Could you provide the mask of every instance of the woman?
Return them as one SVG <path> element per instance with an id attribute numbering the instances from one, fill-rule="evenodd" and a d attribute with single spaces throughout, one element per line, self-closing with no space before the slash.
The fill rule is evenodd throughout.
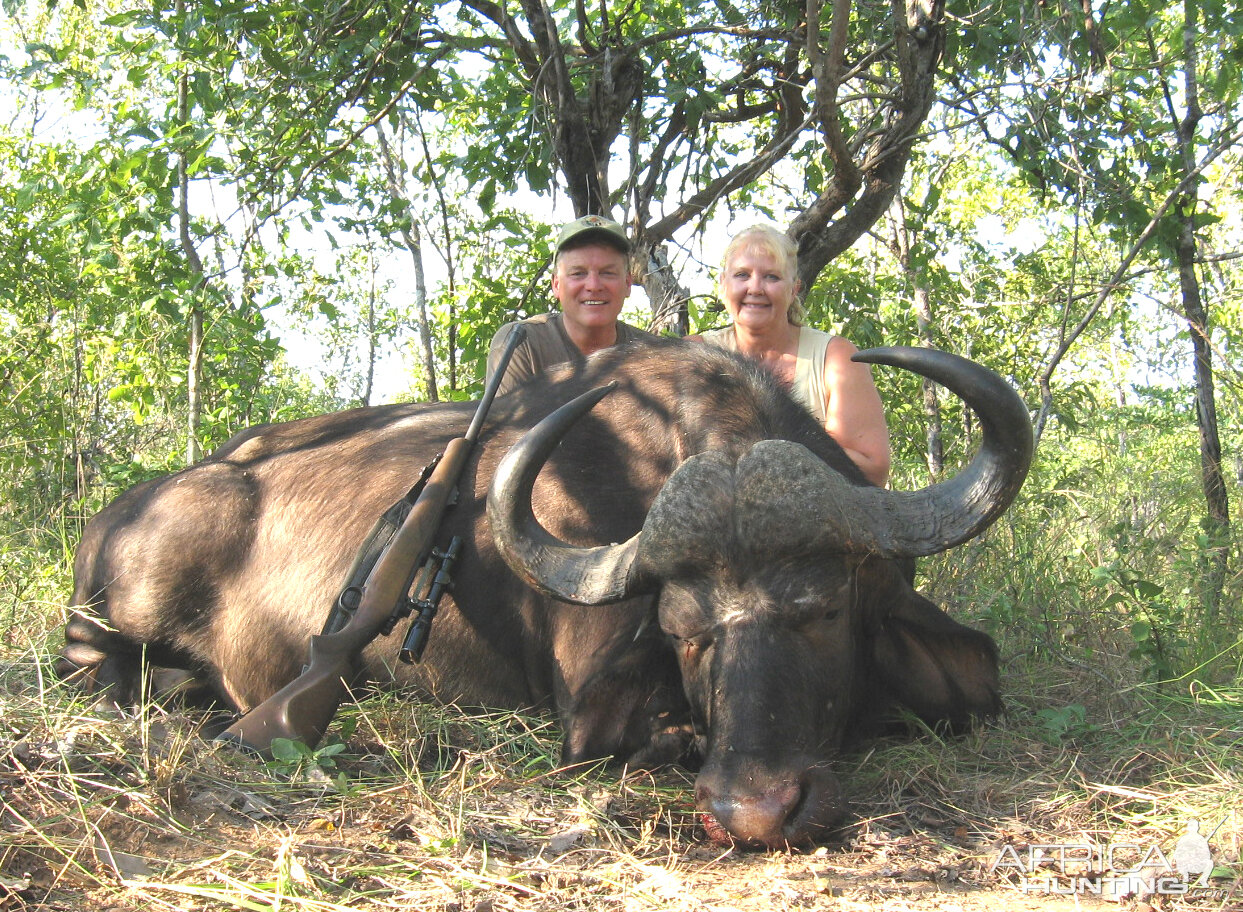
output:
<path id="1" fill-rule="evenodd" d="M 733 321 L 731 326 L 692 337 L 757 359 L 787 387 L 796 399 L 805 404 L 872 483 L 883 486 L 887 482 L 890 465 L 889 437 L 883 408 L 868 366 L 849 360 L 859 350 L 847 340 L 802 325 L 801 284 L 797 279 L 797 246 L 788 236 L 769 226 L 757 225 L 738 233 L 726 247 L 719 278 L 720 293 Z"/>

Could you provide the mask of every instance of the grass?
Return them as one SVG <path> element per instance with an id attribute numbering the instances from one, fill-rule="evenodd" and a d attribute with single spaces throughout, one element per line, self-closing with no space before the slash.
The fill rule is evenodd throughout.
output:
<path id="1" fill-rule="evenodd" d="M 34 652 L 23 652 L 3 666 L 4 719 L 0 730 L 0 907 L 35 910 L 342 910 L 405 908 L 456 910 L 874 908 L 1059 908 L 1063 898 L 1023 896 L 1007 875 L 990 870 L 1002 846 L 1076 842 L 1156 844 L 1168 852 L 1190 818 L 1212 831 L 1219 874 L 1210 893 L 1176 902 L 1180 909 L 1242 908 L 1238 863 L 1243 830 L 1243 692 L 1187 687 L 1182 693 L 1145 687 L 1106 693 L 1098 677 L 1075 668 L 1011 666 L 1007 672 L 1010 711 L 1004 719 L 964 738 L 885 740 L 840 760 L 856 817 L 833 843 L 808 851 L 762 853 L 723 849 L 706 841 L 694 810 L 691 775 L 679 770 L 627 775 L 599 764 L 569 770 L 556 768 L 558 730 L 546 717 L 510 713 L 472 714 L 381 695 L 342 710 L 339 728 L 352 733 L 326 769 L 260 763 L 200 737 L 205 717 L 152 706 L 140 717 L 100 715 L 42 676 Z M 1060 705 L 1069 695 L 1084 709 L 1061 723 L 1030 708 Z"/>
<path id="2" fill-rule="evenodd" d="M 1194 656 L 1183 646 L 1180 677 L 1151 680 L 1149 656 L 1131 636 L 1128 606 L 1086 579 L 1093 560 L 1078 565 L 1055 553 L 1069 536 L 1045 529 L 1033 533 L 1006 522 L 982 540 L 921 565 L 922 588 L 997 636 L 1003 655 L 1004 717 L 965 737 L 879 740 L 837 761 L 855 813 L 849 825 L 823 846 L 788 852 L 746 852 L 711 844 L 693 807 L 693 774 L 674 769 L 633 775 L 600 763 L 567 770 L 557 766 L 559 730 L 547 716 L 515 713 L 471 713 L 382 694 L 342 709 L 324 748 L 265 765 L 202 737 L 207 716 L 151 705 L 139 716 L 100 713 L 47 674 L 63 621 L 64 573 L 43 575 L 0 606 L 7 624 L 0 642 L 0 908 L 45 912 L 191 910 L 442 910 L 446 912 L 712 910 L 759 912 L 796 909 L 1059 910 L 1090 904 L 1091 897 L 1024 894 L 1016 872 L 995 867 L 1002 849 L 1065 844 L 1156 846 L 1168 855 L 1191 819 L 1211 834 L 1216 873 L 1209 890 L 1181 897 L 1150 897 L 1149 909 L 1243 910 L 1243 678 L 1239 671 L 1243 644 L 1228 641 Z M 13 579 L 36 560 L 11 560 Z"/>

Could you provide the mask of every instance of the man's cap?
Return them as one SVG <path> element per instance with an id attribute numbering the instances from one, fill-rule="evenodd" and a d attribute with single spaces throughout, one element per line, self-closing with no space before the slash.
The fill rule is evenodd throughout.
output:
<path id="1" fill-rule="evenodd" d="M 573 242 L 573 246 L 578 246 L 582 243 L 594 240 L 602 241 L 627 254 L 631 252 L 632 247 L 623 227 L 618 223 L 606 217 L 598 215 L 587 215 L 570 222 L 562 227 L 556 240 L 556 251 L 560 252 Z"/>

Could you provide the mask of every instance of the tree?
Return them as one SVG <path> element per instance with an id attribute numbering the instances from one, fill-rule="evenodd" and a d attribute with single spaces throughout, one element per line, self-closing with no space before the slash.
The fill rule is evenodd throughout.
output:
<path id="1" fill-rule="evenodd" d="M 1119 249 L 1116 264 L 1094 276 L 1076 277 L 1067 288 L 1067 303 L 1081 298 L 1080 283 L 1097 285 L 1087 297 L 1091 304 L 1065 323 L 1041 379 L 1043 402 L 1038 432 L 1051 408 L 1053 372 L 1113 295 L 1161 286 L 1172 279 L 1191 340 L 1196 422 L 1200 439 L 1200 471 L 1209 537 L 1219 541 L 1228 532 L 1229 512 L 1217 420 L 1212 361 L 1214 326 L 1200 275 L 1207 265 L 1200 254 L 1202 234 L 1221 217 L 1214 201 L 1200 194 L 1207 168 L 1239 143 L 1241 118 L 1240 50 L 1243 46 L 1243 29 L 1229 5 L 1211 0 L 1186 0 L 1171 6 L 1147 2 L 1075 7 L 1063 2 L 1042 5 L 1015 19 L 1034 51 L 1024 61 L 1019 88 L 976 93 L 976 98 L 992 98 L 992 107 L 976 106 L 973 111 L 988 140 L 1003 149 L 1042 194 L 1059 194 L 1071 202 L 1081 231 L 1098 230 Z M 1203 589 L 1208 619 L 1214 621 L 1225 569 L 1225 548 L 1212 546 L 1208 583 Z"/>
<path id="2" fill-rule="evenodd" d="M 638 272 L 645 279 L 654 313 L 667 313 L 677 284 L 668 282 L 661 247 L 688 225 L 701 224 L 721 201 L 749 202 L 751 186 L 787 160 L 807 175 L 794 194 L 798 211 L 788 230 L 800 243 L 801 280 L 809 288 L 825 264 L 863 234 L 888 207 L 935 94 L 934 78 L 946 34 L 941 3 L 915 0 L 900 4 L 834 2 L 738 7 L 727 0 L 639 7 L 626 1 L 594 7 L 529 0 L 515 10 L 486 0 L 466 0 L 468 35 L 432 28 L 436 39 L 483 54 L 489 63 L 479 93 L 471 92 L 464 103 L 483 106 L 475 126 L 507 160 L 525 162 L 525 177 L 538 192 L 549 188 L 556 167 L 576 214 L 624 210 L 639 243 Z M 515 138 L 531 148 L 515 150 Z"/>

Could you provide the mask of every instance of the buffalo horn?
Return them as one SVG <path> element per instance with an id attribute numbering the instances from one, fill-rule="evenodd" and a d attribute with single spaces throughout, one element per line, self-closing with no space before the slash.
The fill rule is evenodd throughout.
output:
<path id="1" fill-rule="evenodd" d="M 979 534 L 993 522 L 1015 498 L 1030 466 L 1034 442 L 1026 407 L 1014 390 L 994 372 L 965 358 L 932 349 L 895 347 L 860 351 L 853 360 L 905 368 L 944 385 L 977 412 L 983 432 L 980 450 L 966 468 L 950 479 L 910 493 L 852 484 L 800 445 L 780 440 L 759 441 L 738 465 L 751 480 L 743 499 L 752 501 L 744 516 L 805 517 L 798 525 L 806 543 L 838 552 L 871 553 L 888 558 L 924 556 L 944 551 Z M 662 525 L 650 516 L 644 531 L 622 544 L 588 548 L 569 545 L 549 533 L 534 517 L 531 495 L 536 477 L 567 430 L 614 388 L 612 383 L 582 395 L 553 412 L 513 446 L 498 467 L 488 497 L 488 514 L 499 550 L 512 568 L 533 588 L 564 601 L 591 604 L 614 602 L 645 589 L 652 562 L 640 556 L 640 542 Z M 801 478 L 819 493 L 816 497 L 792 480 Z M 768 540 L 778 534 L 772 529 L 755 537 Z"/>
<path id="2" fill-rule="evenodd" d="M 853 360 L 899 367 L 920 374 L 946 387 L 974 410 L 980 419 L 982 434 L 980 450 L 966 468 L 950 479 L 913 492 L 874 491 L 862 495 L 871 502 L 870 533 L 876 537 L 869 548 L 884 557 L 910 557 L 936 554 L 972 538 L 988 527 L 1010 505 L 1025 479 L 1033 454 L 1033 437 L 1027 407 L 1011 386 L 994 372 L 970 360 L 939 350 L 908 347 L 869 349 L 856 354 Z"/>
<path id="3" fill-rule="evenodd" d="M 532 498 L 534 483 L 548 458 L 571 426 L 615 388 L 616 382 L 591 390 L 558 408 L 519 440 L 499 463 L 488 494 L 487 511 L 497 547 L 508 564 L 530 587 L 561 600 L 588 605 L 611 603 L 625 598 L 633 583 L 630 577 L 642 533 L 621 544 L 586 548 L 569 545 L 549 533 L 534 516 Z"/>

